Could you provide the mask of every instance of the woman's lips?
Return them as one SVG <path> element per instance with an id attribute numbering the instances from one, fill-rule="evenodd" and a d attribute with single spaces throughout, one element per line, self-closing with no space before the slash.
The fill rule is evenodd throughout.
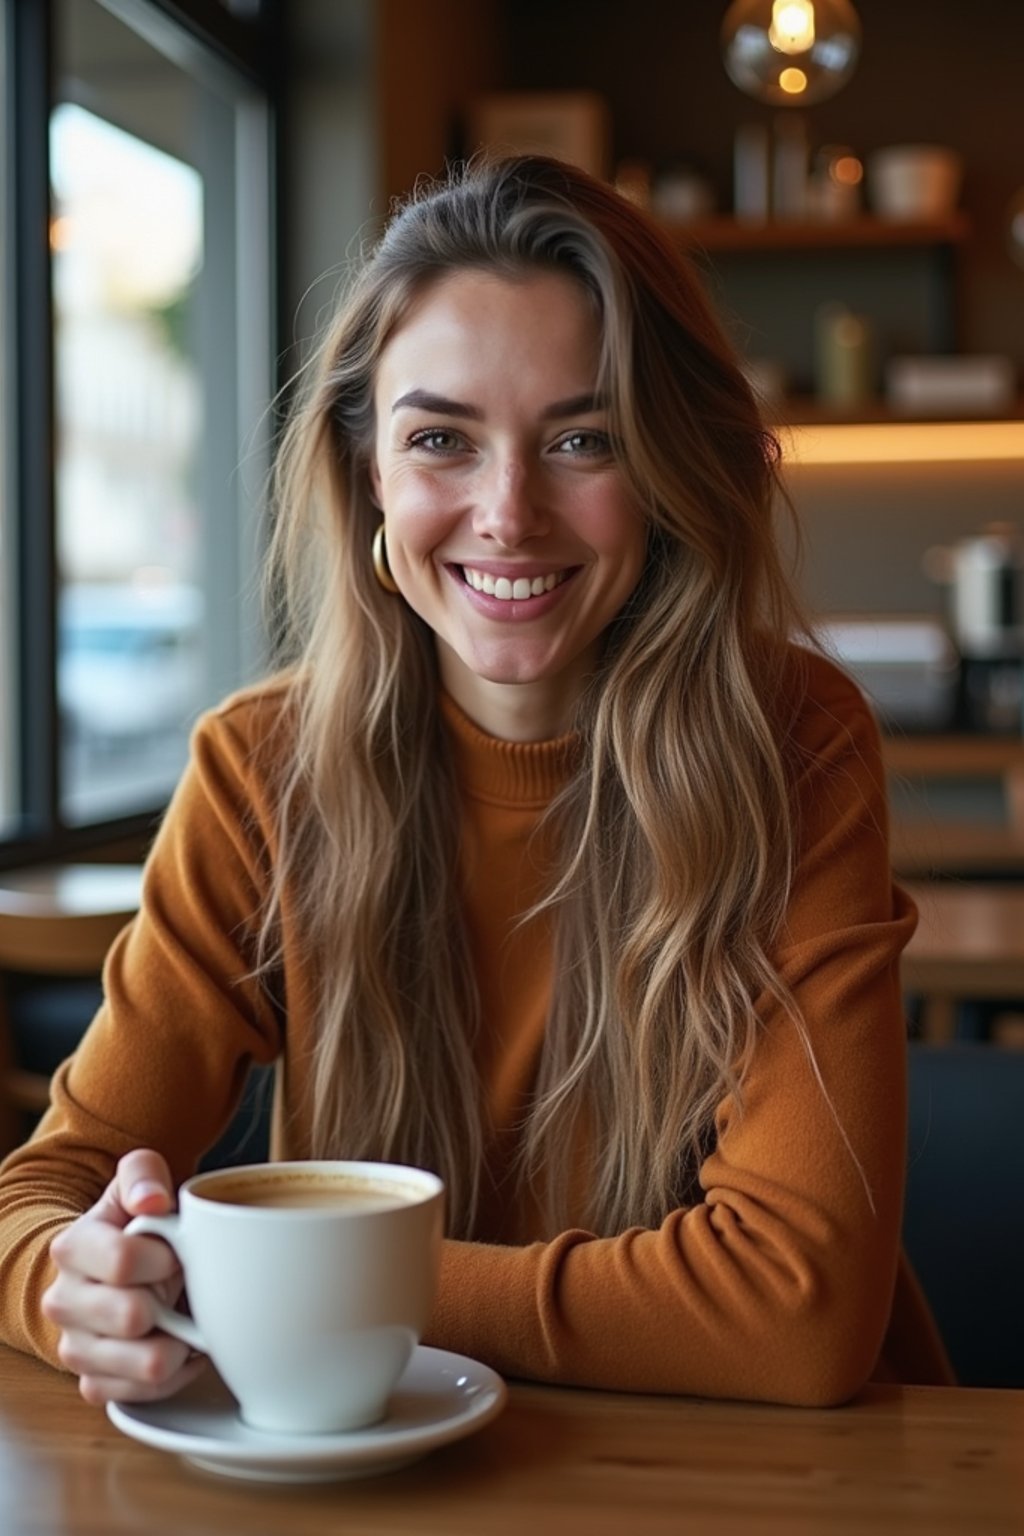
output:
<path id="1" fill-rule="evenodd" d="M 582 567 L 576 566 L 553 568 L 536 565 L 519 570 L 475 565 L 448 564 L 445 568 L 475 610 L 491 618 L 515 621 L 523 621 L 543 616 L 560 602 L 565 591 Z"/>
<path id="2" fill-rule="evenodd" d="M 566 569 L 549 570 L 540 574 L 511 573 L 494 575 L 492 571 L 473 566 L 465 565 L 462 569 L 463 578 L 474 590 L 496 598 L 500 601 L 523 601 L 541 596 L 562 583 L 569 573 Z"/>

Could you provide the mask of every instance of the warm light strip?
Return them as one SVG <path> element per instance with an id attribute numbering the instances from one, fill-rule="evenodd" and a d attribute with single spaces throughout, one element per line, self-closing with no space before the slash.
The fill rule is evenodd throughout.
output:
<path id="1" fill-rule="evenodd" d="M 779 430 L 786 460 L 797 465 L 828 465 L 882 463 L 935 463 L 979 461 L 1024 461 L 1024 421 L 792 425 Z"/>

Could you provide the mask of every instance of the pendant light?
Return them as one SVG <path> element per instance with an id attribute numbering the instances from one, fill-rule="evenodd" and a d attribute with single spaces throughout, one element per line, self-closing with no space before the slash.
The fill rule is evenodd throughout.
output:
<path id="1" fill-rule="evenodd" d="M 721 39 L 725 69 L 730 78 L 743 92 L 767 104 L 799 107 L 813 104 L 834 95 L 849 80 L 859 56 L 861 28 L 850 0 L 733 0 L 724 18 Z"/>

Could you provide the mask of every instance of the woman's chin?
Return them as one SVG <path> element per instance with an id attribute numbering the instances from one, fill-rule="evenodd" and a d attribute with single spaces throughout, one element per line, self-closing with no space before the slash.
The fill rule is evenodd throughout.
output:
<path id="1" fill-rule="evenodd" d="M 470 657 L 458 656 L 458 666 L 465 676 L 492 687 L 507 687 L 511 688 L 535 686 L 541 687 L 546 684 L 558 685 L 568 669 L 555 658 L 544 656 L 500 656 L 475 654 Z"/>

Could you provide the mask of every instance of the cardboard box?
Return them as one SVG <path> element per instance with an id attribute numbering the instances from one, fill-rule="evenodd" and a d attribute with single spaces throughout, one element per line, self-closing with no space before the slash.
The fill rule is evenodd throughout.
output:
<path id="1" fill-rule="evenodd" d="M 610 114 L 606 100 L 595 91 L 556 92 L 494 93 L 479 97 L 470 108 L 468 127 L 470 152 L 482 150 L 495 154 L 526 153 L 544 154 L 568 162 L 602 179 L 610 174 Z"/>

